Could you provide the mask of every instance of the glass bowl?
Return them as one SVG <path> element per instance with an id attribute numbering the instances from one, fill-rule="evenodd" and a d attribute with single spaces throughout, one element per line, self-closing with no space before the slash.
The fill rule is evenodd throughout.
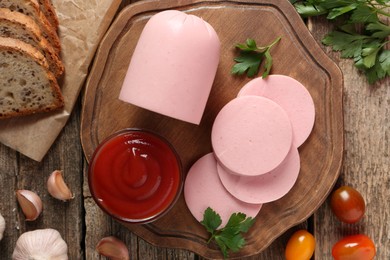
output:
<path id="1" fill-rule="evenodd" d="M 100 208 L 115 219 L 128 223 L 136 223 L 140 224 L 152 222 L 158 219 L 171 209 L 179 197 L 183 187 L 184 180 L 180 158 L 172 145 L 163 137 L 149 130 L 130 128 L 114 133 L 101 142 L 95 150 L 90 161 L 88 172 L 88 183 L 93 198 Z"/>

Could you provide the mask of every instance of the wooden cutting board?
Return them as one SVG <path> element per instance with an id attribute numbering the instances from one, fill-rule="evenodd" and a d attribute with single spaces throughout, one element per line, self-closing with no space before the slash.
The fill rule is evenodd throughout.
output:
<path id="1" fill-rule="evenodd" d="M 244 76 L 238 77 L 230 75 L 230 70 L 234 63 L 233 59 L 236 54 L 234 45 L 253 37 L 259 45 L 265 45 L 273 41 L 276 37 L 281 36 L 281 41 L 271 50 L 274 62 L 271 73 L 291 76 L 306 86 L 315 101 L 316 119 L 313 131 L 309 138 L 299 149 L 301 157 L 301 171 L 297 182 L 291 191 L 282 199 L 264 205 L 256 219 L 255 225 L 246 236 L 247 244 L 240 252 L 230 255 L 234 258 L 256 254 L 263 250 L 275 239 L 290 227 L 307 219 L 323 202 L 337 179 L 341 167 L 343 150 L 342 77 L 340 70 L 323 52 L 315 41 L 294 9 L 287 0 L 231 1 L 176 1 L 154 1 L 140 2 L 129 6 L 122 11 L 114 22 L 101 43 L 86 85 L 81 122 L 81 139 L 85 155 L 88 161 L 99 143 L 107 136 L 121 129 L 131 127 L 144 128 L 159 132 L 173 144 L 180 156 L 186 173 L 195 161 L 203 155 L 211 151 L 210 136 L 213 121 L 220 109 L 229 101 L 235 97 L 242 86 L 250 80 Z M 166 9 L 176 9 L 202 17 L 214 27 L 221 40 L 221 58 L 214 84 L 200 126 L 183 122 L 142 109 L 118 100 L 119 92 L 134 49 L 144 25 L 151 16 Z M 208 235 L 204 228 L 193 218 L 186 205 L 182 194 L 178 202 L 168 214 L 154 223 L 143 225 L 123 225 L 133 232 L 154 245 L 187 249 L 209 258 L 221 258 L 222 256 L 215 244 L 207 244 Z"/>

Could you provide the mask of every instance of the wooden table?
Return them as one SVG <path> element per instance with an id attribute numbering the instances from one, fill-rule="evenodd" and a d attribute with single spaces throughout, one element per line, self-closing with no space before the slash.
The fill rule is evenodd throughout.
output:
<path id="1" fill-rule="evenodd" d="M 0 243 L 0 259 L 10 259 L 17 239 L 23 232 L 41 228 L 55 228 L 61 233 L 69 248 L 69 259 L 101 259 L 95 250 L 96 243 L 103 237 L 113 235 L 123 240 L 129 248 L 131 259 L 203 259 L 193 253 L 185 250 L 162 248 L 154 246 L 133 234 L 121 225 L 104 214 L 96 205 L 89 193 L 86 175 L 87 165 L 80 142 L 80 120 L 81 102 L 80 98 L 68 123 L 42 162 L 36 162 L 0 144 L 0 212 L 6 220 L 6 230 L 3 239 Z M 315 259 L 332 259 L 331 250 L 334 243 L 345 235 L 362 233 L 372 237 L 377 249 L 377 259 L 390 259 L 390 158 L 389 116 L 390 110 L 390 79 L 384 80 L 370 86 L 364 77 L 354 68 L 351 60 L 340 59 L 338 54 L 320 44 L 320 39 L 333 27 L 323 18 L 314 18 L 307 21 L 308 28 L 321 47 L 340 67 L 344 75 L 344 117 L 345 149 L 343 166 L 336 187 L 346 184 L 355 188 L 361 192 L 366 202 L 366 213 L 362 221 L 353 225 L 342 224 L 332 214 L 327 201 L 305 222 L 289 230 L 264 251 L 246 259 L 284 259 L 284 248 L 289 237 L 296 229 L 305 228 L 314 234 L 316 241 Z M 16 189 L 28 189 L 36 191 L 42 198 L 44 207 L 43 214 L 35 221 L 26 223 L 14 195 Z M 63 203 L 52 198 L 46 191 L 46 181 L 49 174 L 56 169 L 63 170 L 65 179 L 76 196 L 72 201 Z M 135 1 L 123 0 L 121 8 Z"/>

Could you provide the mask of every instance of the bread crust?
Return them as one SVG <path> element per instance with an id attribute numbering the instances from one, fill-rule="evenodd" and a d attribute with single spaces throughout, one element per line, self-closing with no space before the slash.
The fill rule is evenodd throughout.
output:
<path id="1" fill-rule="evenodd" d="M 58 17 L 56 13 L 55 9 L 51 1 L 49 0 L 39 0 L 40 8 L 41 10 L 45 15 L 48 19 L 52 26 L 57 30 L 57 29 L 59 25 Z"/>
<path id="2" fill-rule="evenodd" d="M 35 59 L 36 63 L 37 62 L 46 69 L 48 70 L 49 68 L 47 61 L 41 52 L 32 46 L 31 45 L 19 40 L 11 38 L 5 37 L 0 37 L 0 48 L 5 48 L 8 50 L 17 50 L 26 53 Z"/>
<path id="3" fill-rule="evenodd" d="M 42 52 L 49 63 L 50 69 L 54 75 L 58 78 L 62 75 L 64 71 L 64 67 L 62 62 L 53 48 L 42 35 L 42 33 L 38 25 L 30 17 L 18 12 L 13 12 L 6 8 L 0 8 L 0 36 L 5 37 L 9 37 L 18 39 L 23 41 L 32 45 L 38 49 Z M 24 33 L 16 33 L 20 31 Z"/>
<path id="4" fill-rule="evenodd" d="M 14 12 L 21 12 L 30 17 L 39 25 L 43 35 L 56 51 L 57 53 L 61 53 L 61 46 L 59 38 L 57 32 L 56 33 L 57 28 L 53 27 L 48 20 L 44 14 L 40 11 L 39 3 L 35 0 L 2 0 L 0 3 L 0 8 L 7 8 Z"/>
<path id="5" fill-rule="evenodd" d="M 17 108 L 0 114 L 0 119 L 2 119 L 19 116 L 30 115 L 30 114 L 46 112 L 61 109 L 64 105 L 64 100 L 59 86 L 53 74 L 49 71 L 47 62 L 43 55 L 34 47 L 26 43 L 16 39 L 0 37 L 0 53 L 11 56 L 12 62 L 21 63 L 20 59 L 17 60 L 18 54 L 22 55 L 33 64 L 37 65 L 36 69 L 38 70 L 36 73 L 45 75 L 44 79 L 38 78 L 42 82 L 38 82 L 37 86 L 44 86 L 51 88 L 44 91 L 49 91 L 51 103 L 43 103 L 33 108 L 28 108 L 29 104 L 25 105 L 19 103 Z M 29 66 L 25 64 L 21 64 L 28 66 L 28 71 L 33 70 L 33 65 Z M 29 84 L 29 89 L 34 89 L 35 87 Z M 17 70 L 16 70 L 11 73 L 23 73 Z M 21 78 L 25 77 L 24 73 L 23 75 L 18 75 Z M 0 65 L 0 73 L 2 73 L 2 68 Z M 14 79 L 16 75 L 11 75 Z M 0 89 L 0 93 L 5 91 Z M 4 58 L 2 62 L 6 62 Z M 39 87 L 35 90 L 39 91 Z M 4 67 L 8 67 L 3 65 L 2 65 Z"/>

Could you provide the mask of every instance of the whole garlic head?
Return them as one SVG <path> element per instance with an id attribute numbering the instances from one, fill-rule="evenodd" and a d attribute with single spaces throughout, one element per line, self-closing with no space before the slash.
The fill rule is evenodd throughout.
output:
<path id="1" fill-rule="evenodd" d="M 68 248 L 66 242 L 62 238 L 60 234 L 57 230 L 51 229 L 38 229 L 38 230 L 26 232 L 21 235 L 18 239 L 12 257 L 13 260 L 23 260 L 27 259 L 32 260 L 67 260 L 68 258 L 67 252 Z"/>
<path id="2" fill-rule="evenodd" d="M 2 240 L 5 229 L 5 221 L 4 217 L 0 214 L 0 240 Z"/>

